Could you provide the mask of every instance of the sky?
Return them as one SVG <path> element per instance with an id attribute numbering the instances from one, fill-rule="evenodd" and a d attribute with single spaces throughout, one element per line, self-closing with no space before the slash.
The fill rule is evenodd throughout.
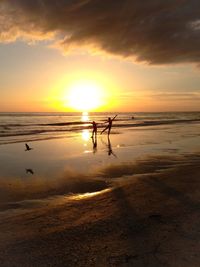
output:
<path id="1" fill-rule="evenodd" d="M 200 111 L 200 2 L 196 0 L 153 0 L 149 1 L 123 0 L 62 0 L 58 1 L 46 0 L 1 0 L 0 5 L 0 111 L 6 112 L 15 111 L 19 112 L 48 111 L 123 111 L 131 112 L 144 111 Z"/>

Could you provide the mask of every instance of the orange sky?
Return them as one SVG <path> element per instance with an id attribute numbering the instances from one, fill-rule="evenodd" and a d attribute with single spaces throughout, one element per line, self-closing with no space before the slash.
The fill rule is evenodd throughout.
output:
<path id="1" fill-rule="evenodd" d="M 190 10 L 198 10 L 199 4 L 193 1 L 182 4 L 177 1 L 173 3 L 159 0 L 155 6 L 150 2 L 126 1 L 117 3 L 113 0 L 109 1 L 61 1 L 56 4 L 45 0 L 30 2 L 8 0 L 0 2 L 0 14 L 2 26 L 0 30 L 0 111 L 85 111 L 189 111 L 198 111 L 200 106 L 200 91 L 199 46 L 199 18 L 196 13 L 192 16 Z M 135 12 L 138 16 L 133 20 Z"/>

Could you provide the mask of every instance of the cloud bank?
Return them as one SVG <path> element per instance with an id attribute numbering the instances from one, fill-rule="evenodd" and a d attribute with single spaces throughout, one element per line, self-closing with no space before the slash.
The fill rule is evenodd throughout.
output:
<path id="1" fill-rule="evenodd" d="M 161 101 L 195 101 L 199 102 L 200 100 L 200 92 L 181 93 L 174 93 L 169 92 L 165 93 L 159 93 L 150 95 L 150 97 L 156 100 Z"/>
<path id="2" fill-rule="evenodd" d="M 106 52 L 124 57 L 133 57 L 138 61 L 147 62 L 150 64 L 160 64 L 190 62 L 200 64 L 200 0 L 153 0 L 149 1 L 143 0 L 63 0 L 58 1 L 52 0 L 2 0 L 0 3 L 0 41 L 3 42 L 13 41 L 17 38 L 23 38 L 34 41 L 35 40 L 54 38 L 56 43 L 59 43 L 65 50 L 75 46 L 92 46 Z"/>

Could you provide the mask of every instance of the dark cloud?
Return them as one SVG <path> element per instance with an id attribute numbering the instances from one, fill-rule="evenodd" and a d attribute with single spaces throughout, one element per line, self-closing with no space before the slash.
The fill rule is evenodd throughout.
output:
<path id="1" fill-rule="evenodd" d="M 47 38 L 49 34 L 56 33 L 61 45 L 66 49 L 71 45 L 94 45 L 100 49 L 110 53 L 120 55 L 124 57 L 133 57 L 140 61 L 146 61 L 152 64 L 156 64 L 188 62 L 200 63 L 200 0 L 139 0 L 62 0 L 58 1 L 48 0 L 7 0 L 1 1 L 0 8 L 0 28 L 1 40 L 11 40 L 22 35 L 28 38 Z"/>

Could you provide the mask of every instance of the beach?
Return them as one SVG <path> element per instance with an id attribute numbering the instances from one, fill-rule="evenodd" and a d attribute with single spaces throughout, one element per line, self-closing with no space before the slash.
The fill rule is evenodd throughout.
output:
<path id="1" fill-rule="evenodd" d="M 200 267 L 200 74 L 200 1 L 166 1 L 66 0 L 50 1 L 0 0 L 0 267 Z"/>
<path id="2" fill-rule="evenodd" d="M 150 266 L 195 267 L 200 265 L 199 249 L 200 245 L 199 227 L 200 223 L 200 186 L 199 182 L 200 172 L 200 156 L 199 137 L 200 123 L 193 118 L 189 121 L 184 117 L 180 123 L 175 117 L 173 122 L 166 121 L 158 124 L 158 120 L 142 123 L 138 120 L 136 128 L 132 126 L 133 122 L 125 125 L 119 122 L 114 123 L 109 140 L 106 134 L 98 134 L 96 148 L 91 138 L 91 127 L 84 124 L 81 129 L 71 131 L 67 134 L 59 129 L 59 134 L 51 136 L 43 133 L 39 136 L 34 133 L 16 137 L 6 136 L 6 141 L 1 137 L 0 167 L 1 173 L 0 185 L 1 199 L 0 210 L 1 215 L 0 230 L 0 266 L 9 266 Z M 33 150 L 25 151 L 25 141 Z"/>

